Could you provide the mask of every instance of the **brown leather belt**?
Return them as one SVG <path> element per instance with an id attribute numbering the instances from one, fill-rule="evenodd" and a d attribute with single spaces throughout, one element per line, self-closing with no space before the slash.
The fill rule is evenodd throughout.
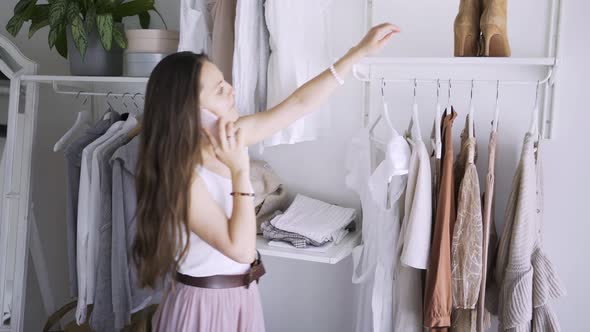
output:
<path id="1" fill-rule="evenodd" d="M 260 258 L 257 258 L 255 262 L 251 264 L 251 267 L 248 273 L 237 275 L 216 275 L 204 277 L 197 277 L 186 275 L 176 272 L 176 281 L 184 284 L 190 286 L 202 288 L 217 289 L 233 288 L 246 286 L 248 288 L 250 284 L 254 281 L 258 282 L 261 277 L 265 274 L 265 268 Z"/>

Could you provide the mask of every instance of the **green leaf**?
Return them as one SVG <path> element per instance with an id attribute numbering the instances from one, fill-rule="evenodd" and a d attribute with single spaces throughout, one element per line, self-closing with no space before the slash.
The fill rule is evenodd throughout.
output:
<path id="1" fill-rule="evenodd" d="M 88 41 L 87 40 L 87 36 L 86 32 L 84 28 L 84 24 L 80 17 L 76 17 L 73 21 L 71 27 L 71 31 L 74 42 L 75 45 L 83 59 L 84 59 L 86 53 Z"/>
<path id="2" fill-rule="evenodd" d="M 67 0 L 55 0 L 50 4 L 49 13 L 49 22 L 52 27 L 56 27 L 61 24 L 64 20 L 66 15 L 67 7 Z"/>
<path id="3" fill-rule="evenodd" d="M 92 32 L 96 23 L 96 19 L 97 15 L 96 12 L 96 8 L 92 5 L 88 10 L 86 14 L 85 23 L 86 32 L 89 34 Z"/>
<path id="4" fill-rule="evenodd" d="M 51 50 L 55 45 L 58 37 L 58 27 L 51 27 L 48 36 L 48 43 Z"/>
<path id="5" fill-rule="evenodd" d="M 76 19 L 77 18 L 81 18 L 81 14 L 79 5 L 75 2 L 70 2 L 67 8 L 66 15 L 68 23 L 73 24 L 73 23 Z"/>
<path id="6" fill-rule="evenodd" d="M 92 2 L 94 1 L 82 0 L 78 0 L 80 7 L 82 15 L 85 17 L 87 16 L 87 13 L 90 7 L 94 7 L 88 2 Z"/>
<path id="7" fill-rule="evenodd" d="M 34 0 L 21 0 L 15 5 L 14 10 L 14 14 L 19 14 L 23 12 L 28 6 L 30 2 L 34 1 L 37 2 Z"/>
<path id="8" fill-rule="evenodd" d="M 122 26 L 121 28 L 117 28 L 113 29 L 113 36 L 114 40 L 117 44 L 117 45 L 123 49 L 126 49 L 127 47 L 127 40 L 125 35 L 123 31 L 122 30 Z"/>
<path id="9" fill-rule="evenodd" d="M 123 3 L 115 8 L 114 15 L 122 18 L 125 17 L 134 16 L 150 10 L 154 10 L 154 0 L 133 0 L 128 2 Z"/>
<path id="10" fill-rule="evenodd" d="M 97 26 L 101 41 L 102 45 L 103 45 L 104 49 L 108 51 L 111 50 L 113 37 L 113 17 L 110 13 L 105 15 L 97 15 Z"/>
<path id="11" fill-rule="evenodd" d="M 150 12 L 144 11 L 146 12 L 143 12 L 138 15 L 139 17 L 140 24 L 143 29 L 149 29 L 150 25 L 151 17 L 149 13 Z"/>
<path id="12" fill-rule="evenodd" d="M 14 14 L 17 15 L 17 14 L 21 16 L 23 20 L 24 21 L 28 21 L 31 17 L 33 14 L 37 6 L 36 4 L 37 0 L 22 0 L 18 2 L 14 9 Z"/>
<path id="13" fill-rule="evenodd" d="M 153 9 L 160 18 L 164 25 L 165 30 L 169 30 L 168 29 L 167 25 L 160 12 L 155 8 Z"/>
<path id="14" fill-rule="evenodd" d="M 33 22 L 36 21 L 48 20 L 49 16 L 49 5 L 47 4 L 43 4 L 39 5 L 36 5 L 34 9 L 32 16 L 31 14 L 31 19 Z"/>
<path id="15" fill-rule="evenodd" d="M 96 6 L 96 11 L 98 15 L 105 14 L 113 14 L 116 7 L 116 3 L 113 2 L 113 0 L 96 0 L 95 4 Z"/>
<path id="16" fill-rule="evenodd" d="M 29 32 L 28 36 L 29 40 L 36 32 L 49 24 L 49 4 L 43 4 L 41 5 L 36 5 L 33 13 L 31 17 L 31 24 L 29 28 Z"/>
<path id="17" fill-rule="evenodd" d="M 29 40 L 33 36 L 35 32 L 44 27 L 49 25 L 49 20 L 47 19 L 44 20 L 36 22 L 32 22 L 32 23 L 29 28 L 29 32 L 28 36 Z"/>
<path id="18" fill-rule="evenodd" d="M 56 41 L 55 46 L 59 54 L 63 57 L 67 59 L 68 57 L 68 52 L 67 41 L 66 30 L 65 25 L 60 25 L 58 28 L 57 38 Z"/>
<path id="19" fill-rule="evenodd" d="M 23 16 L 19 14 L 15 14 L 9 21 L 6 26 L 6 30 L 14 37 L 18 34 L 24 22 Z"/>

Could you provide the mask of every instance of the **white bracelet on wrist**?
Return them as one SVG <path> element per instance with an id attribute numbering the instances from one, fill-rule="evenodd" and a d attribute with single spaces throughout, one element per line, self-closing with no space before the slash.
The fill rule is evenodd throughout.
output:
<path id="1" fill-rule="evenodd" d="M 331 73 L 334 78 L 338 83 L 339 85 L 343 85 L 344 84 L 344 80 L 340 77 L 335 68 L 333 64 L 329 67 Z"/>

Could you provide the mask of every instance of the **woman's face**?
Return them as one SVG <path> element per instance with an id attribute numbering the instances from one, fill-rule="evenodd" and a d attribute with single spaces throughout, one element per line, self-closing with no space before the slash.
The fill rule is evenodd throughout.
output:
<path id="1" fill-rule="evenodd" d="M 201 69 L 199 99 L 200 108 L 205 108 L 222 118 L 232 121 L 237 120 L 239 116 L 235 108 L 235 104 L 234 89 L 229 83 L 224 80 L 223 73 L 218 69 L 216 65 L 209 61 L 205 61 Z"/>

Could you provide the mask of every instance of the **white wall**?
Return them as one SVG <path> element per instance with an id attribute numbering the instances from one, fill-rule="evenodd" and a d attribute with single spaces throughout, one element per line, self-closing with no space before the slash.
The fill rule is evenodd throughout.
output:
<path id="1" fill-rule="evenodd" d="M 565 2 L 565 18 L 563 22 L 563 63 L 560 75 L 559 100 L 556 118 L 556 139 L 545 146 L 545 206 L 546 210 L 544 239 L 546 249 L 556 264 L 561 277 L 567 287 L 568 295 L 555 307 L 562 322 L 564 331 L 581 331 L 587 329 L 584 319 L 588 312 L 586 300 L 590 294 L 590 286 L 585 276 L 590 272 L 590 263 L 585 254 L 590 250 L 590 245 L 586 236 L 590 231 L 590 219 L 588 211 L 590 176 L 587 170 L 590 163 L 590 156 L 588 152 L 588 135 L 590 128 L 590 114 L 586 105 L 586 99 L 590 90 L 590 65 L 588 61 L 590 54 L 590 45 L 588 37 L 582 34 L 588 31 L 586 12 L 590 12 L 590 3 L 582 0 Z"/>
<path id="2" fill-rule="evenodd" d="M 590 50 L 585 19 L 590 9 L 590 3 L 582 0 L 571 0 L 565 2 L 562 40 L 563 65 L 560 71 L 555 137 L 545 144 L 545 249 L 556 264 L 570 294 L 556 305 L 564 331 L 575 331 L 584 326 L 585 300 L 590 294 L 588 283 L 584 280 L 590 269 L 582 254 L 589 249 L 586 238 L 590 230 L 590 222 L 584 205 L 589 201 L 585 189 L 590 187 L 590 176 L 584 170 L 590 159 L 584 152 L 584 135 L 590 128 L 590 114 L 581 106 L 589 88 L 590 69 L 587 61 Z M 348 331 L 352 329 L 354 313 L 354 290 L 350 282 L 351 263 L 350 258 L 334 266 L 267 257 L 265 261 L 268 273 L 260 284 L 268 331 Z M 344 157 L 348 140 L 360 125 L 361 85 L 349 78 L 346 85 L 331 99 L 335 110 L 333 137 L 315 142 L 267 149 L 262 157 L 270 162 L 292 192 L 300 192 L 335 203 L 358 207 L 356 196 L 344 186 Z M 51 152 L 51 146 L 74 120 L 75 115 L 70 98 L 56 96 L 47 88 L 42 88 L 34 165 L 34 196 L 40 232 L 44 237 L 43 248 L 49 261 L 50 283 L 58 305 L 67 301 L 67 276 L 65 222 L 64 164 L 62 155 Z M 429 0 L 413 3 L 378 0 L 376 22 L 390 20 L 400 25 L 403 31 L 386 50 L 386 54 L 400 56 L 452 56 L 452 25 L 458 2 Z M 501 90 L 502 113 L 497 176 L 498 181 L 496 214 L 500 223 L 534 96 L 533 86 Z M 544 50 L 546 4 L 531 0 L 509 2 L 509 28 L 514 57 L 541 56 Z M 334 37 L 329 41 L 334 47 L 335 55 L 343 54 L 362 34 L 362 0 L 340 0 L 334 3 L 332 13 Z M 14 41 L 26 55 L 38 62 L 42 73 L 67 73 L 67 64 L 54 52 L 47 52 L 47 31 L 43 30 L 29 41 L 24 31 Z M 484 172 L 487 159 L 487 141 L 495 91 L 492 86 L 476 87 L 477 123 L 480 174 Z M 395 122 L 400 131 L 407 126 L 411 96 L 410 86 L 392 86 L 387 87 L 387 95 Z M 29 275 L 27 298 L 27 331 L 38 331 L 45 320 L 34 276 Z M 419 87 L 418 94 L 423 134 L 430 132 L 435 90 L 430 87 Z M 453 97 L 460 116 L 455 126 L 457 137 L 467 109 L 468 88 L 464 86 L 453 87 Z M 178 27 L 178 1 L 160 0 L 159 6 L 170 28 Z M 0 1 L 0 25 L 5 25 L 17 0 Z"/>

